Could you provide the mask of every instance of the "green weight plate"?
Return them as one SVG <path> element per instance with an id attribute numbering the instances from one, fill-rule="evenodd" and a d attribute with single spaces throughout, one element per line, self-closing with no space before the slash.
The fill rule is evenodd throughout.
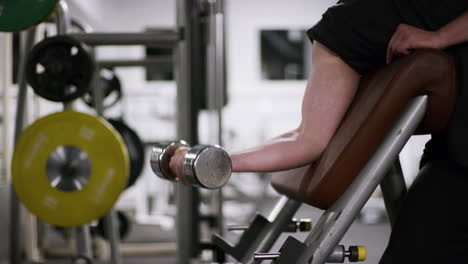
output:
<path id="1" fill-rule="evenodd" d="M 39 23 L 49 16 L 54 10 L 58 4 L 59 0 L 0 0 L 0 31 L 5 32 L 13 32 L 21 30 L 30 27 Z"/>

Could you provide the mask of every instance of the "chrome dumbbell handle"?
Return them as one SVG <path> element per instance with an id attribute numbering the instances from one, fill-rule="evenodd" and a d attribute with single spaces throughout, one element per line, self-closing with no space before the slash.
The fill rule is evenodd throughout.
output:
<path id="1" fill-rule="evenodd" d="M 278 259 L 281 255 L 280 253 L 254 253 L 254 260 L 258 261 L 267 260 L 274 260 Z"/>
<path id="2" fill-rule="evenodd" d="M 186 178 L 192 185 L 209 189 L 216 189 L 225 185 L 229 179 L 232 171 L 232 163 L 230 158 L 226 151 L 219 146 L 215 145 L 196 145 L 189 150 L 189 152 L 185 155 L 184 164 L 184 174 Z"/>
<path id="3" fill-rule="evenodd" d="M 228 227 L 227 225 L 227 230 L 230 231 L 244 231 L 248 229 L 249 227 L 249 225 L 229 225 Z"/>
<path id="4" fill-rule="evenodd" d="M 177 181 L 177 179 L 173 173 L 172 173 L 168 167 L 170 159 L 175 149 L 181 146 L 190 147 L 185 141 L 181 140 L 164 144 L 158 143 L 154 146 L 151 153 L 150 160 L 151 167 L 154 173 L 158 176 L 164 179 L 173 181 Z"/>

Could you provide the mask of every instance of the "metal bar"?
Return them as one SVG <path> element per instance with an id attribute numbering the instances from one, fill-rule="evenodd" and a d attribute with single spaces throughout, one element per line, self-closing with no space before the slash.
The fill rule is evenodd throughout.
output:
<path id="1" fill-rule="evenodd" d="M 119 233 L 117 223 L 117 217 L 115 209 L 111 209 L 108 214 L 104 218 L 105 228 L 108 235 L 109 235 L 110 253 L 111 253 L 110 260 L 111 264 L 122 264 L 122 259 L 119 251 L 120 241 Z M 104 111 L 103 100 L 104 96 L 102 88 L 100 84 L 100 67 L 97 65 L 95 71 L 93 75 L 92 86 L 92 91 L 94 100 L 94 106 L 96 110 L 98 116 L 104 117 Z M 94 51 L 93 52 L 92 56 L 95 56 Z"/>
<path id="2" fill-rule="evenodd" d="M 111 209 L 107 215 L 104 218 L 105 227 L 106 231 L 109 236 L 110 251 L 111 255 L 110 262 L 112 264 L 122 264 L 122 259 L 119 250 L 120 239 L 119 236 L 117 222 L 117 216 L 115 210 Z M 94 106 L 96 110 L 97 115 L 102 117 L 104 116 L 103 97 L 104 99 L 103 91 L 100 85 L 100 67 L 96 66 L 96 69 L 93 76 L 92 85 L 92 91 L 94 100 Z M 93 54 L 94 57 L 94 51 Z"/>
<path id="3" fill-rule="evenodd" d="M 76 244 L 76 252 L 78 256 L 82 257 L 86 257 L 89 259 L 93 259 L 93 253 L 91 245 L 91 240 L 90 229 L 88 225 L 86 225 L 79 227 L 75 228 Z"/>
<path id="4" fill-rule="evenodd" d="M 249 248 L 244 253 L 241 259 L 239 259 L 241 263 L 250 264 L 257 263 L 254 257 L 256 252 L 268 252 L 276 241 L 278 237 L 283 231 L 292 218 L 299 208 L 301 204 L 300 202 L 287 198 L 283 196 L 279 200 L 270 214 L 268 220 L 272 223 L 265 228 L 255 241 L 253 241 Z"/>
<path id="5" fill-rule="evenodd" d="M 102 68 L 125 67 L 145 67 L 149 66 L 156 67 L 160 68 L 164 70 L 172 70 L 174 66 L 173 63 L 173 56 L 160 56 L 162 57 L 152 58 L 136 59 L 130 60 L 132 59 L 126 60 L 101 60 L 96 63 Z"/>
<path id="6" fill-rule="evenodd" d="M 33 47 L 36 31 L 36 27 L 34 27 L 21 34 L 21 53 L 18 70 L 18 81 L 19 79 L 18 88 L 17 103 L 14 140 L 17 141 L 27 123 L 26 117 L 27 109 L 27 85 L 25 75 L 26 61 L 29 50 Z M 10 239 L 10 264 L 21 264 L 21 249 L 23 241 L 23 233 L 21 228 L 22 218 L 21 210 L 22 208 L 13 186 L 11 184 L 10 199 L 10 234 L 9 232 Z"/>
<path id="7" fill-rule="evenodd" d="M 63 0 L 61 0 L 56 11 L 55 20 L 57 31 L 57 35 L 65 35 L 71 31 L 71 26 L 72 24 L 71 17 L 67 3 Z M 74 102 L 68 102 L 63 104 L 64 110 L 73 110 L 74 106 Z"/>
<path id="8" fill-rule="evenodd" d="M 2 123 L 3 135 L 3 155 L 0 159 L 2 159 L 2 170 L 0 178 L 0 187 L 3 185 L 7 186 L 11 181 L 10 165 L 11 153 L 11 142 L 10 121 L 11 117 L 10 106 L 12 99 L 10 94 L 12 83 L 12 73 L 13 69 L 12 64 L 12 47 L 13 37 L 11 33 L 3 33 L 2 40 L 2 55 L 0 56 L 4 58 L 1 80 L 2 78 L 3 94 L 2 100 L 3 104 L 3 115 L 0 123 Z"/>
<path id="9" fill-rule="evenodd" d="M 132 242 L 130 243 L 122 243 L 120 246 L 120 250 L 124 256 L 136 256 L 140 257 L 144 256 L 167 255 L 175 255 L 176 251 L 176 244 L 171 242 L 164 243 L 162 242 L 153 242 L 155 243 L 144 242 L 138 243 Z M 50 247 L 46 246 L 43 250 L 45 255 L 54 258 L 58 257 L 63 258 L 72 257 L 76 255 L 74 248 L 67 245 L 63 245 L 63 247 Z M 76 232 L 74 235 L 76 236 Z"/>
<path id="10" fill-rule="evenodd" d="M 275 260 L 280 257 L 280 253 L 255 253 L 254 258 L 256 261 L 271 260 Z"/>
<path id="11" fill-rule="evenodd" d="M 307 248 L 296 263 L 305 263 L 320 264 L 325 263 L 328 257 L 331 253 L 364 205 L 390 168 L 401 150 L 413 133 L 424 116 L 426 111 L 427 101 L 427 96 L 421 96 L 411 100 L 400 117 L 388 132 L 378 149 L 347 190 L 321 217 L 317 225 L 309 235 L 304 242 L 307 246 Z"/>
<path id="12" fill-rule="evenodd" d="M 109 240 L 111 253 L 110 264 L 121 264 L 122 260 L 121 256 L 119 252 L 120 243 L 119 239 L 119 234 L 117 222 L 117 215 L 115 210 L 111 209 L 109 213 L 104 217 L 105 228 L 109 236 Z"/>
<path id="13" fill-rule="evenodd" d="M 222 0 L 207 0 L 209 11 L 208 30 L 207 61 L 206 67 L 207 81 L 207 107 L 210 111 L 212 131 L 216 131 L 216 135 L 212 136 L 216 139 L 216 144 L 223 145 L 222 111 L 224 100 L 224 88 L 225 84 L 224 77 L 225 70 L 224 49 L 224 13 Z M 213 192 L 211 198 L 211 207 L 217 223 L 215 232 L 220 236 L 224 235 L 223 196 L 222 188 Z M 216 261 L 221 262 L 225 256 L 217 256 Z"/>
<path id="14" fill-rule="evenodd" d="M 143 45 L 155 47 L 166 47 L 171 48 L 176 46 L 181 39 L 179 32 L 173 31 L 163 31 L 159 32 L 151 31 L 152 32 L 136 33 L 77 33 L 69 34 L 73 37 L 87 44 L 92 46 L 107 45 Z"/>
<path id="15" fill-rule="evenodd" d="M 177 58 L 174 72 L 176 73 L 177 89 L 177 137 L 185 140 L 190 144 L 194 145 L 198 143 L 198 116 L 199 110 L 195 102 L 194 97 L 202 85 L 202 77 L 201 46 L 202 40 L 200 35 L 198 5 L 198 1 L 194 0 L 177 0 L 177 28 L 184 29 L 184 33 L 185 39 L 179 42 L 177 47 L 176 54 Z M 198 257 L 200 250 L 200 242 L 199 209 L 200 199 L 199 191 L 194 187 L 177 184 L 176 188 L 177 198 L 177 263 L 190 263 L 191 259 Z"/>
<path id="16" fill-rule="evenodd" d="M 380 184 L 381 189 L 385 205 L 390 222 L 392 227 L 393 227 L 402 204 L 404 198 L 406 194 L 407 190 L 401 166 L 399 159 L 397 159 L 392 167 L 388 173 L 384 178 Z"/>
<path id="17" fill-rule="evenodd" d="M 43 262 L 43 258 L 39 249 L 38 240 L 38 232 L 37 219 L 33 214 L 28 213 L 25 218 L 26 231 L 24 244 L 25 252 L 25 258 L 28 263 L 38 263 Z"/>
<path id="18" fill-rule="evenodd" d="M 55 18 L 57 29 L 57 34 L 60 35 L 64 35 L 71 31 L 71 18 L 68 6 L 66 2 L 62 0 L 63 1 L 60 1 L 57 9 Z"/>
<path id="19" fill-rule="evenodd" d="M 227 230 L 230 231 L 243 231 L 248 229 L 250 227 L 247 225 L 231 225 L 227 227 Z"/>

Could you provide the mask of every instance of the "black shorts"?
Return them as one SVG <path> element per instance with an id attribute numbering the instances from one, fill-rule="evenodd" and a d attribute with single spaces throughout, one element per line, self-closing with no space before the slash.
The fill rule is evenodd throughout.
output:
<path id="1" fill-rule="evenodd" d="M 361 74 L 363 74 L 374 69 L 379 66 L 385 64 L 387 45 L 398 25 L 403 22 L 392 0 L 342 0 L 327 10 L 323 15 L 322 19 L 314 26 L 307 33 L 311 40 L 316 40 L 334 52 L 356 71 Z"/>
<path id="2" fill-rule="evenodd" d="M 437 30 L 465 12 L 468 7 L 468 0 L 451 0 L 447 1 L 441 0 L 340 0 L 337 4 L 329 8 L 318 23 L 307 32 L 310 39 L 318 41 L 341 57 L 344 61 L 360 74 L 364 74 L 385 63 L 388 43 L 399 24 L 403 23 L 427 30 Z"/>

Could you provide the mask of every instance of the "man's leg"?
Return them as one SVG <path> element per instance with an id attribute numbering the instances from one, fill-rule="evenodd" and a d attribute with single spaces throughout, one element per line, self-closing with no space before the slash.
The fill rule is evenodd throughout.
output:
<path id="1" fill-rule="evenodd" d="M 408 193 L 398 217 L 387 248 L 379 264 L 416 264 L 467 263 L 468 257 L 468 171 L 460 167 L 452 161 L 440 160 L 427 162 L 412 185 Z"/>

